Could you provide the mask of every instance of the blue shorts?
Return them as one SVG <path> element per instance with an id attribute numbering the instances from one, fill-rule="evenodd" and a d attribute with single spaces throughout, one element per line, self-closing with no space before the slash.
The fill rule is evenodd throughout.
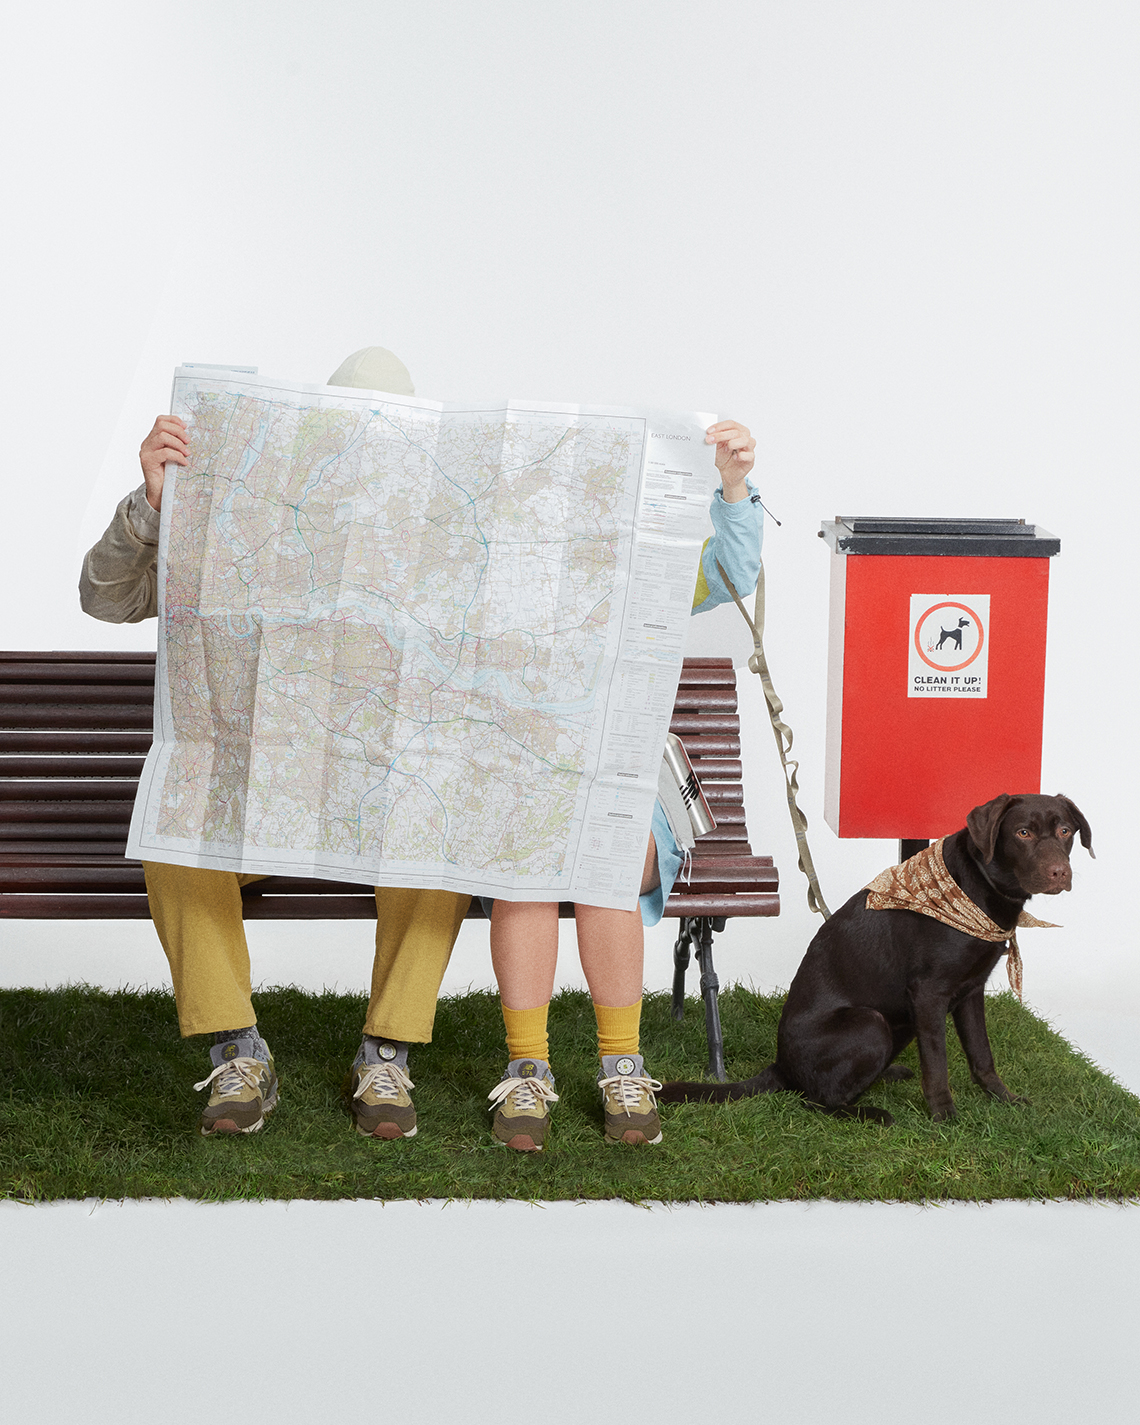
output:
<path id="1" fill-rule="evenodd" d="M 659 798 L 655 804 L 650 830 L 655 838 L 660 885 L 641 895 L 639 901 L 643 925 L 650 926 L 655 925 L 662 919 L 664 907 L 684 859 L 683 850 L 678 846 Z"/>

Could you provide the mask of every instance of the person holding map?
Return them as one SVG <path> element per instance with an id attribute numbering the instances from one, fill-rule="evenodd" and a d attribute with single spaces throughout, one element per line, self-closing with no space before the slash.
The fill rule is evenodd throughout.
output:
<path id="1" fill-rule="evenodd" d="M 212 1089 L 199 1125 L 203 1136 L 256 1132 L 277 1103 L 277 1080 L 269 1047 L 258 1032 L 251 997 L 250 961 L 242 922 L 241 887 L 261 877 L 154 861 L 143 861 L 152 919 L 170 964 L 181 1035 L 212 1034 L 211 1073 L 195 1087 Z M 407 1066 L 408 1042 L 430 1042 L 439 987 L 471 897 L 451 891 L 377 887 L 376 949 L 362 1043 L 352 1068 L 348 1094 L 357 1132 L 379 1140 L 411 1137 L 418 1131 Z M 111 623 L 135 622 L 158 615 L 157 555 L 165 464 L 187 465 L 188 429 L 180 418 L 160 415 L 139 450 L 144 483 L 121 501 L 109 528 L 84 559 L 79 588 L 81 606 L 89 615 Z M 410 375 L 400 360 L 383 348 L 371 346 L 347 357 L 328 384 L 414 396 Z"/>
<path id="2" fill-rule="evenodd" d="M 641 884 L 643 917 L 657 920 L 691 835 L 646 753 L 670 708 L 695 574 L 697 612 L 730 597 L 720 570 L 742 591 L 754 585 L 762 513 L 746 481 L 755 443 L 743 426 L 702 415 L 510 401 L 504 405 L 417 401 L 404 365 L 380 347 L 350 356 L 324 387 L 260 377 L 247 369 L 184 367 L 176 371 L 171 415 L 159 417 L 139 452 L 145 483 L 122 501 L 108 530 L 85 558 L 79 589 L 84 610 L 110 623 L 163 615 L 155 687 L 156 731 L 135 802 L 127 850 L 143 863 L 153 920 L 171 967 L 181 1033 L 214 1035 L 203 1134 L 256 1132 L 277 1100 L 277 1077 L 252 1007 L 240 888 L 266 875 L 310 875 L 377 886 L 378 927 L 371 1000 L 347 1091 L 357 1131 L 378 1140 L 415 1134 L 407 1044 L 430 1040 L 438 989 L 471 894 L 496 898 L 492 930 L 511 1060 L 497 1103 L 496 1138 L 540 1149 L 551 1085 L 544 1028 L 553 975 L 558 900 L 577 903 L 583 960 L 597 1007 L 609 1138 L 654 1142 L 660 1131 L 637 1040 L 642 957 L 639 920 L 627 907 Z M 709 493 L 715 534 L 701 546 Z"/>
<path id="3" fill-rule="evenodd" d="M 639 1041 L 644 951 L 643 924 L 657 924 L 692 837 L 683 805 L 670 806 L 664 795 L 656 803 L 643 873 L 639 908 L 630 911 L 575 904 L 576 930 L 580 959 L 594 1006 L 601 1066 L 597 1079 L 602 1098 L 607 1143 L 656 1144 L 663 1138 L 654 1093 L 661 1085 L 646 1074 Z M 494 1113 L 492 1130 L 495 1140 L 519 1151 L 541 1152 L 548 1127 L 551 1105 L 557 1101 L 549 1059 L 547 1017 L 554 984 L 558 946 L 558 903 L 496 899 L 491 910 L 491 954 L 500 992 L 509 1061 L 502 1079 L 489 1096 Z M 755 587 L 759 571 L 763 506 L 746 479 L 754 464 L 755 441 L 745 427 L 726 419 L 706 431 L 706 444 L 714 444 L 721 485 L 710 506 L 714 532 L 703 547 L 692 611 L 697 614 L 732 599 L 721 569 L 742 596 Z"/>

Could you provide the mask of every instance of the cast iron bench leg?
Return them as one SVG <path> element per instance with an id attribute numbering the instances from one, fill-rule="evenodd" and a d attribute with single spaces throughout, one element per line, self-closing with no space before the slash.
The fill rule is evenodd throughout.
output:
<path id="1" fill-rule="evenodd" d="M 672 1001 L 672 1016 L 675 1021 L 682 1021 L 684 1013 L 684 997 L 686 972 L 690 961 L 690 949 L 692 938 L 692 919 L 682 916 L 679 921 L 679 933 L 674 948 L 674 971 Z"/>
<path id="2" fill-rule="evenodd" d="M 718 1001 L 719 981 L 713 966 L 712 943 L 714 930 L 723 930 L 726 921 L 721 917 L 701 917 L 696 920 L 697 947 L 696 955 L 701 971 L 700 987 L 705 1006 L 706 1032 L 709 1057 L 707 1073 L 710 1077 L 722 1083 L 725 1079 L 724 1053 Z"/>

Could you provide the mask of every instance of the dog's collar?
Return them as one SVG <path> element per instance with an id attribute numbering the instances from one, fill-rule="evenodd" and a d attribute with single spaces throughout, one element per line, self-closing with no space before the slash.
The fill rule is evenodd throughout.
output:
<path id="1" fill-rule="evenodd" d="M 1007 942 L 1007 970 L 1011 986 L 1021 999 L 1022 967 L 1015 933 L 1000 926 L 979 907 L 957 883 L 946 866 L 942 850 L 943 840 L 939 840 L 908 860 L 885 870 L 867 886 L 866 908 L 872 910 L 904 909 L 926 915 L 976 938 L 990 942 Z M 1041 921 L 1023 910 L 1018 916 L 1017 927 L 1058 928 L 1052 923 Z"/>

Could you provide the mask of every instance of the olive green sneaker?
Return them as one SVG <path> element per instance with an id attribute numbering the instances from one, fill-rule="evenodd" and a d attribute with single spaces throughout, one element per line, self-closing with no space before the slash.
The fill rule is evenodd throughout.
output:
<path id="1" fill-rule="evenodd" d="M 603 1056 L 597 1083 L 602 1095 L 605 1120 L 605 1139 L 607 1143 L 645 1144 L 656 1145 L 662 1141 L 663 1135 L 654 1093 L 662 1088 L 662 1084 L 646 1075 L 642 1054 Z"/>
<path id="2" fill-rule="evenodd" d="M 202 1135 L 254 1133 L 261 1128 L 267 1115 L 277 1106 L 278 1084 L 271 1053 L 261 1036 L 240 1037 L 212 1046 L 210 1056 L 215 1067 L 207 1078 L 194 1085 L 196 1092 L 213 1085 L 208 1103 L 201 1116 L 200 1129 Z"/>
<path id="3" fill-rule="evenodd" d="M 414 1085 L 407 1072 L 408 1045 L 366 1035 L 352 1067 L 348 1088 L 349 1102 L 357 1133 L 384 1141 L 414 1137 L 417 1132 L 417 1119 L 410 1092 Z"/>
<path id="4" fill-rule="evenodd" d="M 493 1135 L 496 1141 L 514 1150 L 526 1152 L 541 1152 L 549 1124 L 549 1106 L 558 1101 L 558 1095 L 554 1091 L 554 1079 L 547 1061 L 529 1059 L 511 1060 L 502 1079 L 488 1096 L 495 1110 L 492 1125 Z"/>

